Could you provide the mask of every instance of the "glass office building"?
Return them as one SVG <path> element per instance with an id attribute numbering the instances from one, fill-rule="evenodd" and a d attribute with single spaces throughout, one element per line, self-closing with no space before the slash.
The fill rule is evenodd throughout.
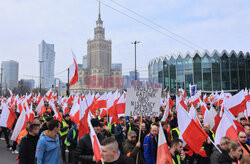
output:
<path id="1" fill-rule="evenodd" d="M 211 54 L 207 51 L 201 53 L 196 51 L 192 54 L 188 52 L 185 54 L 176 54 L 167 55 L 163 57 L 156 58 L 150 61 L 148 68 L 149 80 L 152 82 L 162 83 L 164 88 L 168 88 L 169 93 L 176 93 L 179 88 L 184 88 L 189 93 L 189 84 L 196 84 L 198 90 L 207 91 L 216 91 L 225 90 L 235 92 L 246 88 L 250 88 L 250 56 L 249 52 L 245 53 L 241 52 L 237 53 L 234 50 L 229 53 L 225 50 L 220 53 L 215 49 Z"/>

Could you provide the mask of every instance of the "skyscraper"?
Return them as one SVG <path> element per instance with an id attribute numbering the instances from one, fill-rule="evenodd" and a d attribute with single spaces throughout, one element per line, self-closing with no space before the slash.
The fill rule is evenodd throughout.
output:
<path id="1" fill-rule="evenodd" d="M 87 55 L 84 55 L 83 57 L 82 64 L 82 68 L 85 69 L 87 68 Z"/>
<path id="2" fill-rule="evenodd" d="M 4 90 L 17 88 L 18 82 L 18 78 L 19 64 L 18 62 L 11 60 L 9 61 L 4 61 L 1 63 L 1 67 L 3 72 L 2 73 L 2 89 Z"/>
<path id="3" fill-rule="evenodd" d="M 54 80 L 54 73 L 55 57 L 54 44 L 48 44 L 43 40 L 39 45 L 39 59 L 41 66 L 40 65 L 41 79 L 41 87 L 44 88 L 51 88 L 53 84 Z"/>
<path id="4" fill-rule="evenodd" d="M 100 7 L 100 3 L 99 5 L 99 10 L 98 19 L 96 22 L 96 26 L 94 30 L 94 39 L 92 40 L 88 40 L 87 43 L 87 65 L 88 69 L 99 69 L 104 70 L 104 76 L 110 76 L 111 70 L 111 60 L 112 62 L 111 56 L 112 58 L 111 51 L 111 47 L 112 43 L 111 40 L 105 40 L 105 30 L 103 27 L 103 21 L 101 20 Z"/>

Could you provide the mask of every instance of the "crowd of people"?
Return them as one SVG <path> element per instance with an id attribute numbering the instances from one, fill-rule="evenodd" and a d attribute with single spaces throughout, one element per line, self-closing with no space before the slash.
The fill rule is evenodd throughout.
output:
<path id="1" fill-rule="evenodd" d="M 79 131 L 79 125 L 74 122 L 69 114 L 71 108 L 70 104 L 68 112 L 63 112 L 60 104 L 55 103 L 55 107 L 63 117 L 60 121 L 54 118 L 54 112 L 48 102 L 45 101 L 46 112 L 38 116 L 35 110 L 38 104 L 34 103 L 32 106 L 35 116 L 31 122 L 26 122 L 26 127 L 20 132 L 16 141 L 10 142 L 9 138 L 15 126 L 15 122 L 11 130 L 6 127 L 0 127 L 0 137 L 4 136 L 3 140 L 6 142 L 6 146 L 13 154 L 17 154 L 19 164 L 52 164 L 69 163 L 76 164 L 80 163 L 85 164 L 103 163 L 112 164 L 156 164 L 157 158 L 158 142 L 159 128 L 162 127 L 169 149 L 171 157 L 171 163 L 176 164 L 227 164 L 238 163 L 245 164 L 250 163 L 250 122 L 249 118 L 241 117 L 239 120 L 243 130 L 238 132 L 237 140 L 233 140 L 225 136 L 220 139 L 219 145 L 214 144 L 215 134 L 208 123 L 203 123 L 204 116 L 202 114 L 199 107 L 196 108 L 197 112 L 198 124 L 209 137 L 204 143 L 202 147 L 206 155 L 205 156 L 192 152 L 188 147 L 184 146 L 185 141 L 181 139 L 178 126 L 177 115 L 175 104 L 171 107 L 170 113 L 165 121 L 161 121 L 164 113 L 164 108 L 161 106 L 159 117 L 134 117 L 120 116 L 116 124 L 111 124 L 108 115 L 100 117 L 100 112 L 96 112 L 96 115 L 92 115 L 91 122 L 101 147 L 101 161 L 96 161 L 90 134 L 86 134 L 80 138 L 78 137 Z M 17 116 L 15 120 L 17 120 L 20 114 L 17 111 L 17 106 L 13 105 L 12 108 L 15 112 Z M 219 112 L 220 106 L 213 106 Z M 187 111 L 191 108 L 189 105 Z"/>

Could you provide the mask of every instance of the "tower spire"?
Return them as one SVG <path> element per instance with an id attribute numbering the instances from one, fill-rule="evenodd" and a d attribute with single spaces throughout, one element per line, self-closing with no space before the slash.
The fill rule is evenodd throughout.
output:
<path id="1" fill-rule="evenodd" d="M 100 0 L 99 1 L 99 11 L 98 18 L 101 19 L 101 9 L 100 4 Z"/>

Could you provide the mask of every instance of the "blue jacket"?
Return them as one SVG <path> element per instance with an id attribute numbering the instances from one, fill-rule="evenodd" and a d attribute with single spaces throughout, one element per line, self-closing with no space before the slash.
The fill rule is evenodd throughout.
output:
<path id="1" fill-rule="evenodd" d="M 53 139 L 43 134 L 45 133 L 43 131 L 42 134 L 41 134 L 37 144 L 36 151 L 37 164 L 60 164 L 60 146 L 59 137 L 57 134 L 56 140 Z"/>
<path id="2" fill-rule="evenodd" d="M 143 145 L 144 151 L 144 156 L 146 163 L 147 164 L 156 164 L 156 160 L 154 151 L 153 138 L 152 134 L 150 133 L 146 136 L 145 136 Z"/>

